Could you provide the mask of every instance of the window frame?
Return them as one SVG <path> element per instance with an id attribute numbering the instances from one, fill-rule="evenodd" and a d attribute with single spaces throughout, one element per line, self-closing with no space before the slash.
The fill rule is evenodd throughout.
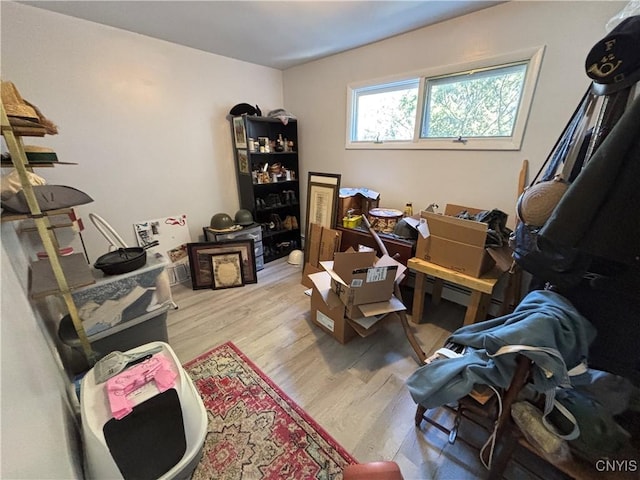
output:
<path id="1" fill-rule="evenodd" d="M 545 48 L 544 45 L 501 55 L 481 58 L 472 61 L 442 66 L 366 81 L 350 83 L 347 87 L 347 95 L 345 149 L 356 149 L 383 150 L 388 149 L 451 150 L 520 150 L 531 109 Z M 460 141 L 449 138 L 420 138 L 424 111 L 426 79 L 458 74 L 470 70 L 491 68 L 524 61 L 528 62 L 520 102 L 511 137 L 473 137 Z M 351 141 L 352 126 L 356 123 L 354 119 L 357 90 L 378 85 L 397 83 L 419 78 L 415 127 L 413 139 L 409 141 Z"/>

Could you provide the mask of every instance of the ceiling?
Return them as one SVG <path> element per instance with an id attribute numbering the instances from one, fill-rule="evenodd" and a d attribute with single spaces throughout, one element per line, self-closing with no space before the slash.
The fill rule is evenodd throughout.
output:
<path id="1" fill-rule="evenodd" d="M 141 34 L 228 57 L 282 70 L 449 19 L 489 7 L 504 2 L 472 0 L 388 1 L 354 0 L 350 1 L 302 0 L 274 1 L 114 1 L 87 0 L 83 1 L 21 1 L 21 3 Z"/>

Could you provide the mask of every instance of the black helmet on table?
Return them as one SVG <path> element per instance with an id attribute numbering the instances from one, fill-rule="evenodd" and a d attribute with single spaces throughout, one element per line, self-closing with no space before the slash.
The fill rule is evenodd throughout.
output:
<path id="1" fill-rule="evenodd" d="M 235 223 L 242 226 L 247 226 L 253 224 L 254 222 L 252 214 L 249 210 L 245 209 L 239 209 L 235 214 Z"/>

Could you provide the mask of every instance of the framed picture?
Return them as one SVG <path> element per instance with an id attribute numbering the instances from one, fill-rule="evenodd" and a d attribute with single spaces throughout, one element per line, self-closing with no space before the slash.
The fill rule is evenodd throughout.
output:
<path id="1" fill-rule="evenodd" d="M 212 274 L 212 289 L 223 289 L 244 286 L 244 278 L 242 266 L 242 255 L 240 251 L 234 251 L 236 252 L 208 254 L 211 262 Z"/>
<path id="2" fill-rule="evenodd" d="M 250 171 L 248 159 L 247 152 L 246 150 L 239 150 L 237 151 L 238 163 L 238 169 L 239 173 L 249 175 Z"/>
<path id="3" fill-rule="evenodd" d="M 233 117 L 233 131 L 234 135 L 235 145 L 237 149 L 246 149 L 247 145 L 246 134 L 244 120 L 242 117 Z"/>
<path id="4" fill-rule="evenodd" d="M 332 174 L 309 172 L 308 176 L 307 197 L 307 226 L 306 230 L 308 234 L 310 224 L 315 223 L 328 228 L 333 228 L 335 224 L 336 213 L 341 174 Z"/>
<path id="5" fill-rule="evenodd" d="M 213 281 L 213 272 L 211 263 L 210 254 L 230 253 L 240 252 L 244 283 L 246 284 L 257 283 L 257 277 L 255 261 L 254 239 L 239 239 L 226 241 L 189 243 L 187 247 L 193 290 L 200 289 L 211 288 Z"/>

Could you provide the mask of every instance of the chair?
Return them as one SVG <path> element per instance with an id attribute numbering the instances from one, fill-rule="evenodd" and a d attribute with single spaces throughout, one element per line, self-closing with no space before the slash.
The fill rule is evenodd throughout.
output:
<path id="1" fill-rule="evenodd" d="M 457 407 L 446 407 L 455 412 L 456 417 L 452 428 L 447 428 L 429 417 L 427 409 L 418 404 L 415 416 L 415 425 L 419 428 L 423 420 L 447 434 L 451 444 L 458 439 L 472 447 L 477 447 L 457 435 L 459 425 L 462 419 L 467 419 L 486 429 L 489 435 L 487 444 L 490 448 L 480 450 L 481 459 L 487 468 L 487 480 L 500 480 L 517 449 L 524 448 L 538 457 L 545 463 L 549 462 L 540 451 L 527 441 L 511 416 L 511 407 L 529 380 L 533 362 L 522 354 L 517 356 L 517 365 L 509 387 L 499 394 L 499 402 L 486 402 L 485 406 L 481 406 L 469 396 L 459 399 Z M 579 455 L 573 455 L 573 458 L 562 462 L 554 461 L 553 467 L 572 478 L 578 479 L 617 480 L 637 478 L 637 469 L 604 468 L 597 462 L 622 462 L 621 465 L 625 465 L 625 461 L 637 466 L 639 452 L 630 445 L 614 457 L 616 460 L 610 459 L 606 460 L 602 459 L 594 463 L 581 459 Z M 497 403 L 501 405 L 499 409 L 494 408 Z"/>

